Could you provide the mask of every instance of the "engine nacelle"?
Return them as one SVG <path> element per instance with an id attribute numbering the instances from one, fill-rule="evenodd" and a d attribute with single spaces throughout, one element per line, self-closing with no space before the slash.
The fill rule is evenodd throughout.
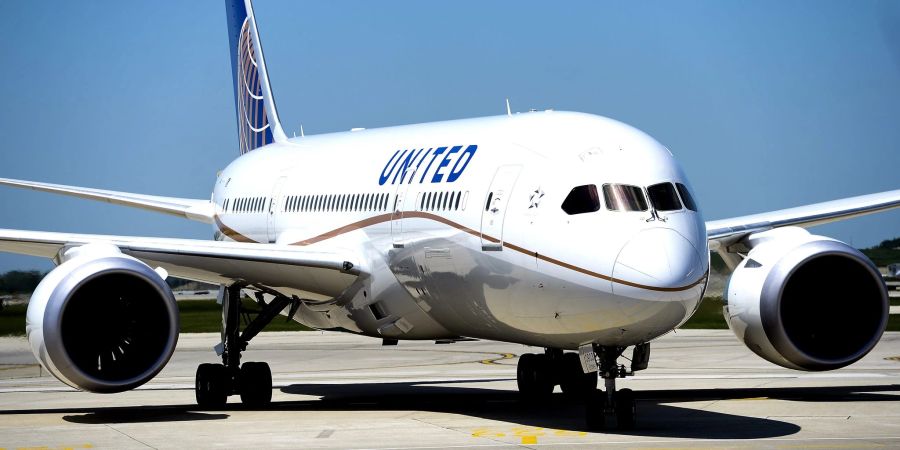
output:
<path id="1" fill-rule="evenodd" d="M 863 357 L 876 345 L 885 329 L 889 312 L 888 292 L 880 273 L 871 261 L 857 250 L 839 241 L 809 234 L 805 229 L 787 227 L 751 235 L 747 241 L 752 250 L 734 271 L 725 290 L 725 317 L 732 331 L 754 352 L 768 361 L 788 368 L 812 371 L 832 370 L 849 365 Z"/>
<path id="2" fill-rule="evenodd" d="M 132 389 L 148 381 L 164 367 L 175 349 L 179 331 L 179 314 L 174 295 L 161 276 L 143 262 L 123 254 L 114 245 L 90 244 L 68 250 L 62 257 L 66 260 L 47 275 L 34 291 L 27 310 L 26 331 L 34 355 L 48 371 L 61 381 L 73 387 L 93 392 L 110 393 Z"/>

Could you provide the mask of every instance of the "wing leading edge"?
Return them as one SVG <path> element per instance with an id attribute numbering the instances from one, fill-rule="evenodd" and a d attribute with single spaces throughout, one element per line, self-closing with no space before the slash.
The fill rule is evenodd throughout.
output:
<path id="1" fill-rule="evenodd" d="M 878 193 L 836 200 L 763 213 L 706 222 L 707 234 L 712 247 L 723 245 L 728 245 L 751 233 L 787 226 L 809 227 L 880 212 L 900 207 L 900 189 Z"/>
<path id="2" fill-rule="evenodd" d="M 213 223 L 214 207 L 209 200 L 189 199 L 138 194 L 116 191 L 62 185 L 14 179 L 0 178 L 0 185 L 29 189 L 39 191 L 61 194 L 88 199 L 104 201 L 110 203 L 170 214 L 205 223 Z"/>
<path id="3" fill-rule="evenodd" d="M 367 270 L 354 252 L 340 249 L 326 252 L 316 252 L 283 245 L 158 238 L 92 235 L 0 229 L 0 252 L 16 253 L 56 259 L 60 252 L 69 248 L 94 243 L 114 244 L 123 253 L 134 257 L 153 267 L 162 267 L 171 275 L 216 284 L 230 285 L 235 282 L 257 284 L 274 289 L 284 289 L 308 299 L 322 301 L 336 298 Z"/>

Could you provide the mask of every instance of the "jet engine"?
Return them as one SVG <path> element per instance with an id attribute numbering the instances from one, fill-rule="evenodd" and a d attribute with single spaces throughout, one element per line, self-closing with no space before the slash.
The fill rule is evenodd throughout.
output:
<path id="1" fill-rule="evenodd" d="M 88 244 L 61 252 L 59 259 L 65 261 L 47 275 L 36 288 L 28 306 L 26 332 L 34 355 L 47 370 L 60 380 L 73 387 L 93 392 L 110 393 L 132 389 L 148 381 L 164 367 L 175 349 L 179 331 L 178 309 L 172 291 L 159 274 L 141 261 L 121 253 L 115 246 L 103 244 Z"/>
<path id="2" fill-rule="evenodd" d="M 874 264 L 859 251 L 840 241 L 810 234 L 802 228 L 787 227 L 750 235 L 744 242 L 751 250 L 733 273 L 725 290 L 725 317 L 732 331 L 754 352 L 768 361 L 788 368 L 811 371 L 831 370 L 849 365 L 866 355 L 877 343 L 886 327 L 889 311 L 888 293 L 884 281 Z"/>

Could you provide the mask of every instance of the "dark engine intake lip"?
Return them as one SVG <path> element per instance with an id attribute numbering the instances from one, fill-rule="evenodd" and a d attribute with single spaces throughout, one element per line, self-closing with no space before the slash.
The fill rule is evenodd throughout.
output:
<path id="1" fill-rule="evenodd" d="M 179 313 L 175 298 L 168 286 L 156 273 L 145 264 L 123 255 L 102 257 L 85 262 L 63 278 L 50 295 L 43 319 L 43 331 L 46 350 L 50 360 L 58 372 L 72 384 L 86 391 L 101 393 L 114 393 L 129 390 L 139 386 L 151 379 L 165 366 L 173 353 L 178 340 L 179 326 Z M 160 353 L 144 371 L 135 375 L 121 379 L 111 379 L 99 377 L 86 372 L 70 357 L 67 346 L 75 343 L 64 341 L 64 320 L 67 308 L 79 289 L 95 280 L 112 275 L 120 275 L 134 278 L 147 284 L 159 296 L 158 300 L 164 304 L 165 313 L 169 318 L 168 331 Z M 164 324 L 158 324 L 162 330 Z"/>
<path id="2" fill-rule="evenodd" d="M 880 273 L 871 261 L 856 249 L 839 241 L 821 240 L 806 243 L 792 250 L 778 261 L 768 275 L 762 287 L 760 308 L 761 322 L 767 337 L 783 357 L 803 370 L 816 371 L 837 369 L 851 364 L 866 355 L 878 342 L 886 327 L 889 313 L 889 301 L 886 289 Z M 838 355 L 826 355 L 824 351 L 804 350 L 787 329 L 787 325 L 793 325 L 797 320 L 785 320 L 784 308 L 810 308 L 834 306 L 834 297 L 821 306 L 815 303 L 818 299 L 803 305 L 784 305 L 785 301 L 796 303 L 799 299 L 785 299 L 785 293 L 794 276 L 807 264 L 825 258 L 843 258 L 855 265 L 858 275 L 866 273 L 872 278 L 867 288 L 880 286 L 877 299 L 869 291 L 869 297 L 861 300 L 871 303 L 861 306 L 869 310 L 868 323 L 859 324 L 847 323 L 848 327 L 856 325 L 855 329 L 836 328 L 823 330 L 832 333 L 857 333 L 849 336 L 860 344 L 858 349 Z M 856 308 L 860 305 L 848 301 L 841 305 L 846 308 Z M 827 274 L 823 274 L 823 283 L 834 282 Z M 878 320 L 872 320 L 871 314 L 878 314 Z M 810 314 L 806 323 L 813 319 L 814 314 Z M 867 326 L 871 329 L 860 328 Z"/>

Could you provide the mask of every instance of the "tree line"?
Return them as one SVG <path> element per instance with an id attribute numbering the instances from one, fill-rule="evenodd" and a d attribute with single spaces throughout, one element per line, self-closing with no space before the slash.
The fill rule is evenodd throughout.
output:
<path id="1" fill-rule="evenodd" d="M 27 294 L 33 292 L 42 279 L 49 272 L 43 272 L 36 270 L 20 271 L 22 270 L 12 270 L 0 275 L 0 294 L 6 295 L 17 294 Z M 169 286 L 173 289 L 177 289 L 194 282 L 174 277 L 168 277 L 166 281 Z"/>

